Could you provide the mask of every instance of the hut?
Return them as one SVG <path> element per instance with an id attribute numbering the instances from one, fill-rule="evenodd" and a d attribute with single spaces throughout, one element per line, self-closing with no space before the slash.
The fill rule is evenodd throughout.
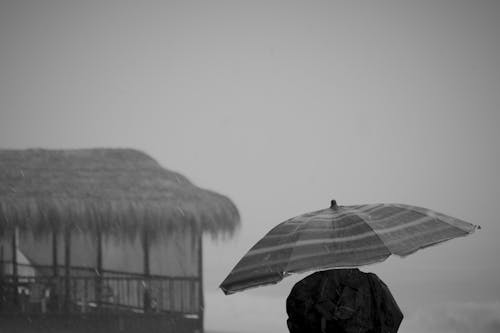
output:
<path id="1" fill-rule="evenodd" d="M 99 149 L 53 150 L 30 149 L 26 150 L 0 150 L 0 307 L 1 325 L 27 325 L 37 331 L 63 332 L 70 325 L 72 330 L 92 331 L 203 332 L 203 272 L 202 235 L 207 232 L 213 236 L 231 235 L 239 225 L 239 215 L 236 207 L 227 197 L 196 186 L 181 174 L 164 169 L 154 159 L 139 151 L 127 149 Z"/>

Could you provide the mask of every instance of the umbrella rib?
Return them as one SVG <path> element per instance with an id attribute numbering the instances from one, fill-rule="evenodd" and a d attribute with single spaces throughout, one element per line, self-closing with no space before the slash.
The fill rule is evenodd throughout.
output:
<path id="1" fill-rule="evenodd" d="M 438 212 L 433 210 L 421 207 L 417 207 L 403 204 L 392 204 L 393 206 L 404 209 L 410 210 L 419 214 L 423 213 L 417 209 L 424 210 L 426 215 L 438 220 L 439 221 L 456 228 L 460 229 L 468 234 L 473 233 L 478 226 L 466 222 L 458 219 Z"/>
<path id="2" fill-rule="evenodd" d="M 312 215 L 310 217 L 306 218 L 304 222 L 299 225 L 295 232 L 297 236 L 297 242 L 300 238 L 300 233 L 301 229 L 303 229 L 312 218 L 316 216 Z M 284 275 L 288 274 L 288 268 L 289 264 L 287 264 L 283 271 Z M 293 252 L 293 248 L 292 247 L 289 258 L 291 257 Z"/>
<path id="3" fill-rule="evenodd" d="M 355 215 L 357 216 L 364 221 L 367 226 L 375 235 L 379 240 L 386 248 L 389 253 L 392 254 L 392 253 L 389 248 L 386 244 L 373 228 L 370 225 L 368 221 L 368 220 L 363 217 L 364 213 L 359 213 Z"/>

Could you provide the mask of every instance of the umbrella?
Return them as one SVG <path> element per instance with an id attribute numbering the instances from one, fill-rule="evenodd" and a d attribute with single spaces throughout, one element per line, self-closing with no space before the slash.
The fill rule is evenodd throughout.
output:
<path id="1" fill-rule="evenodd" d="M 220 286 L 224 293 L 229 294 L 249 288 L 278 282 L 291 273 L 332 268 L 355 267 L 382 261 L 393 254 L 403 257 L 413 253 L 418 250 L 441 242 L 472 233 L 477 226 L 429 209 L 402 204 L 373 204 L 349 206 L 338 206 L 334 199 L 329 208 L 308 213 L 292 218 L 277 225 L 255 244 L 236 265 Z"/>
<path id="2" fill-rule="evenodd" d="M 286 308 L 288 316 L 287 325 L 291 333 L 340 332 L 396 333 L 403 318 L 403 314 L 385 283 L 372 273 L 364 273 L 357 269 L 336 269 L 317 272 L 308 276 L 295 284 L 286 300 Z"/>

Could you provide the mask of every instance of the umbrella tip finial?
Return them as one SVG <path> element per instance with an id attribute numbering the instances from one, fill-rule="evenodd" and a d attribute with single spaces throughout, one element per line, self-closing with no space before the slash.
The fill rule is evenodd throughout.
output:
<path id="1" fill-rule="evenodd" d="M 337 208 L 337 204 L 336 200 L 331 200 L 331 204 L 330 208 Z"/>

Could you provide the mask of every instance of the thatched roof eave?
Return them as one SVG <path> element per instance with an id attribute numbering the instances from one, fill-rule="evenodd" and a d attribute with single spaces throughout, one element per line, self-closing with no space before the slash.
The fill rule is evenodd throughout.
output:
<path id="1" fill-rule="evenodd" d="M 91 149 L 84 150 L 0 150 L 0 229 L 20 228 L 32 230 L 37 233 L 44 233 L 65 228 L 73 228 L 84 231 L 127 235 L 136 234 L 139 229 L 146 229 L 155 232 L 169 232 L 186 229 L 209 233 L 215 236 L 222 234 L 232 234 L 239 225 L 239 213 L 233 202 L 226 196 L 195 186 L 182 175 L 162 168 L 158 163 L 142 152 L 125 149 Z"/>

